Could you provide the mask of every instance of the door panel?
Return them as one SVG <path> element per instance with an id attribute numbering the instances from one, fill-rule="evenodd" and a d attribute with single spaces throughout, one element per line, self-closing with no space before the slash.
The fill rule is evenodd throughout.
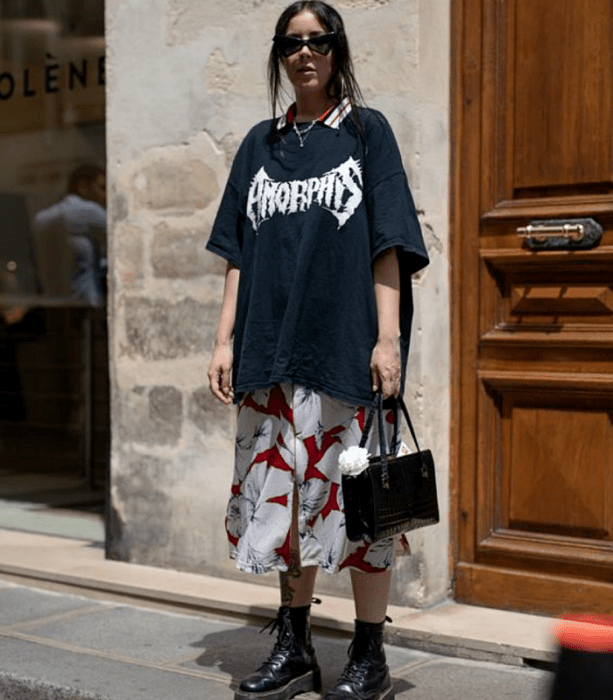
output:
<path id="1" fill-rule="evenodd" d="M 574 405 L 568 408 L 561 407 L 558 402 L 548 405 L 536 405 L 526 401 L 526 405 L 512 403 L 507 410 L 509 415 L 511 456 L 509 464 L 509 481 L 508 526 L 512 529 L 558 533 L 563 535 L 586 536 L 604 538 L 609 536 L 609 528 L 603 529 L 603 524 L 607 524 L 607 496 L 608 476 L 606 468 L 610 450 L 607 412 L 601 411 L 580 411 Z M 538 464 L 538 471 L 533 474 L 529 467 L 533 460 Z"/>
<path id="2" fill-rule="evenodd" d="M 571 190 L 610 182 L 611 178 L 611 21 L 609 0 L 518 0 L 508 3 L 507 21 L 513 27 L 512 44 L 509 48 L 509 59 L 514 58 L 507 74 L 514 79 L 508 89 L 513 92 L 514 104 L 510 128 L 514 128 L 513 181 L 516 195 L 535 196 L 535 189 L 557 187 Z"/>
<path id="3" fill-rule="evenodd" d="M 546 323 L 550 324 L 555 322 L 555 317 L 561 317 L 560 322 L 565 325 L 573 322 L 575 316 L 581 316 L 582 322 L 600 322 L 599 316 L 611 316 L 613 312 L 613 289 L 605 283 L 601 285 L 587 284 L 547 283 L 523 281 L 511 284 L 511 293 L 510 306 L 507 323 L 513 322 L 525 325 L 532 325 Z"/>
<path id="4" fill-rule="evenodd" d="M 452 493 L 457 494 L 454 512 L 457 532 L 454 560 L 457 598 L 469 602 L 556 613 L 573 609 L 613 611 L 613 365 L 613 102 L 613 3 L 609 0 L 460 0 L 454 7 L 454 64 L 453 247 L 453 284 L 454 392 Z M 569 237 L 560 249 L 532 251 L 517 231 L 534 221 L 564 220 L 591 217 L 604 229 L 601 239 L 586 249 L 576 249 Z"/>

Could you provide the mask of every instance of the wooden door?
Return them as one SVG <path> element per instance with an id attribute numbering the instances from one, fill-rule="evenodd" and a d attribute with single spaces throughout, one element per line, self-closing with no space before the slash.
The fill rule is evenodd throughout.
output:
<path id="1" fill-rule="evenodd" d="M 453 5 L 452 314 L 453 322 L 452 533 L 455 598 L 483 605 L 554 614 L 574 610 L 613 611 L 613 0 L 458 0 Z M 600 239 L 585 243 L 592 227 L 576 225 L 576 220 L 592 219 L 603 229 Z M 539 227 L 529 241 L 517 234 L 531 223 Z"/>

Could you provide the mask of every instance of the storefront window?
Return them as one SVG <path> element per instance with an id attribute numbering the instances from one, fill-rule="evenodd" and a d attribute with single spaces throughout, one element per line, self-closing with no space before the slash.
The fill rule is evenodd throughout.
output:
<path id="1" fill-rule="evenodd" d="M 0 435 L 0 499 L 61 490 L 72 491 L 69 499 L 95 500 L 104 489 L 108 451 L 108 403 L 105 305 L 106 293 L 105 65 L 103 25 L 103 0 L 2 0 L 0 7 L 0 152 L 4 164 L 0 171 Z"/>

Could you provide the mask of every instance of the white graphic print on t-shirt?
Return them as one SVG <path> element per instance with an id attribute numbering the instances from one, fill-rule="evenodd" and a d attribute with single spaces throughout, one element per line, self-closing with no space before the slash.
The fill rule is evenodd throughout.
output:
<path id="1" fill-rule="evenodd" d="M 256 232 L 263 221 L 270 219 L 276 213 L 287 215 L 306 211 L 315 204 L 331 212 L 338 221 L 338 228 L 342 227 L 352 216 L 362 201 L 363 197 L 362 184 L 362 171 L 359 161 L 349 157 L 344 163 L 321 176 L 309 178 L 305 180 L 279 181 L 271 180 L 263 166 L 255 175 L 250 186 L 247 203 L 247 214 Z"/>

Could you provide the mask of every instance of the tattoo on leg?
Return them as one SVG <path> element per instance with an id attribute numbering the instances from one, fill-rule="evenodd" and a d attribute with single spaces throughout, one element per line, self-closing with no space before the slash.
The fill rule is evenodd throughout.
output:
<path id="1" fill-rule="evenodd" d="M 294 591 L 290 584 L 289 580 L 291 575 L 290 572 L 280 572 L 281 605 L 284 607 L 290 607 L 293 600 Z"/>
<path id="2" fill-rule="evenodd" d="M 292 550 L 290 550 L 288 566 L 288 570 L 285 572 L 280 572 L 281 604 L 286 607 L 291 607 L 291 606 L 295 592 L 290 583 L 290 578 L 298 579 L 301 575 L 301 567 L 299 553 Z"/>

